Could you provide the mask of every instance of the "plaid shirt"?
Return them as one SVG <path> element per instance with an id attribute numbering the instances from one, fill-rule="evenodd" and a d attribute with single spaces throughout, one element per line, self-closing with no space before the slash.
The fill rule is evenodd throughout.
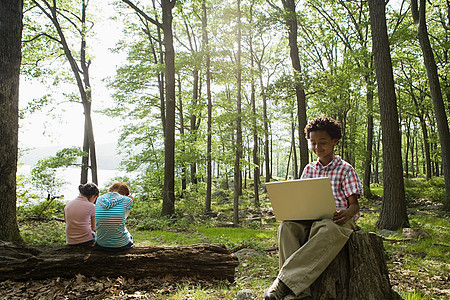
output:
<path id="1" fill-rule="evenodd" d="M 347 162 L 343 160 L 338 156 L 336 155 L 334 159 L 326 166 L 322 165 L 319 160 L 310 163 L 304 168 L 301 179 L 312 178 L 329 177 L 331 184 L 337 210 L 342 209 L 346 209 L 348 206 L 347 198 L 353 194 L 357 195 L 358 198 L 363 195 L 363 189 L 359 178 L 353 167 Z M 360 215 L 359 211 L 355 216 L 355 221 Z"/>

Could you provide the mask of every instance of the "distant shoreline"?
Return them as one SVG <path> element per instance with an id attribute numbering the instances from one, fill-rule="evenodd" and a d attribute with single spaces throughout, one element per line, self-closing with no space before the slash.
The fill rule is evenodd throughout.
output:
<path id="1" fill-rule="evenodd" d="M 96 148 L 97 163 L 98 169 L 107 170 L 113 171 L 118 169 L 123 158 L 116 154 L 116 146 L 113 142 L 108 144 L 97 145 Z M 33 166 L 41 159 L 53 156 L 60 150 L 75 146 L 47 146 L 43 147 L 28 148 L 29 150 L 20 149 L 19 162 L 21 164 Z"/>
<path id="2" fill-rule="evenodd" d="M 69 167 L 67 168 L 62 168 L 57 172 L 61 179 L 67 182 L 56 194 L 59 195 L 64 195 L 64 201 L 68 201 L 77 197 L 79 193 L 78 188 L 80 181 L 80 167 Z M 98 169 L 98 183 L 99 189 L 103 189 L 107 187 L 113 178 L 122 176 L 127 175 L 125 171 L 114 170 Z M 18 175 L 30 176 L 30 172 L 33 166 L 24 164 L 18 166 Z M 26 183 L 25 187 L 32 192 L 39 193 L 30 183 Z"/>

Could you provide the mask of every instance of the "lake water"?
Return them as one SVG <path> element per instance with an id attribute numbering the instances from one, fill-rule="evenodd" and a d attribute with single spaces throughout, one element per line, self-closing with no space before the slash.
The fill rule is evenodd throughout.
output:
<path id="1" fill-rule="evenodd" d="M 62 188 L 57 195 L 64 195 L 64 200 L 67 201 L 76 198 L 79 194 L 78 188 L 80 180 L 80 168 L 66 168 L 58 170 L 57 175 L 63 180 L 67 182 Z M 100 189 L 104 188 L 109 181 L 114 178 L 120 176 L 126 175 L 126 172 L 117 170 L 98 170 L 98 185 Z M 18 174 L 28 176 L 26 177 L 30 178 L 30 172 L 33 166 L 27 165 L 20 165 L 18 168 Z M 31 185 L 27 185 L 27 188 L 34 191 L 34 189 Z M 88 182 L 92 179 L 88 178 Z M 90 177 L 90 173 L 87 175 Z"/>

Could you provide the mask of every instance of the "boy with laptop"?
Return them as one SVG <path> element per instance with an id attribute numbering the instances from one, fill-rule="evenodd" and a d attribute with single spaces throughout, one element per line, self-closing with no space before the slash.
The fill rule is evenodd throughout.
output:
<path id="1" fill-rule="evenodd" d="M 338 156 L 334 154 L 334 148 L 338 143 L 342 136 L 340 123 L 331 118 L 320 117 L 311 120 L 305 128 L 305 133 L 311 150 L 318 156 L 318 160 L 309 164 L 304 168 L 301 179 L 325 177 L 330 178 L 333 194 L 336 206 L 336 210 L 331 219 L 284 221 L 280 224 L 278 232 L 279 250 L 279 265 L 280 269 L 277 277 L 270 287 L 264 292 L 264 300 L 295 299 L 312 299 L 309 287 L 321 274 L 341 250 L 355 228 L 355 222 L 359 215 L 359 208 L 358 199 L 363 193 L 360 181 L 353 167 Z"/>

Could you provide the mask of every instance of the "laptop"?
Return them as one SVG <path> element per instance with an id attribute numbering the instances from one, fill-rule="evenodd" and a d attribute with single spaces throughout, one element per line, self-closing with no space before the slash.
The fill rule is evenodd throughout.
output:
<path id="1" fill-rule="evenodd" d="M 273 182 L 267 182 L 266 187 L 273 209 L 277 221 L 292 220 L 314 220 L 318 219 L 331 218 L 336 210 L 334 198 L 331 187 L 330 179 L 327 176 L 322 178 L 315 178 Z"/>

